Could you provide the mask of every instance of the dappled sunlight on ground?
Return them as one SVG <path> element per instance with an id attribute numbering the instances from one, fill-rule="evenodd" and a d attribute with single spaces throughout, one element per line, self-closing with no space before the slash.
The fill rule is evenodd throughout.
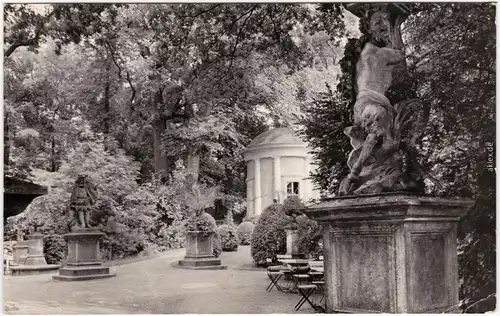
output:
<path id="1" fill-rule="evenodd" d="M 159 314 L 174 313 L 178 314 L 187 313 L 296 313 L 293 307 L 300 298 L 298 294 L 282 293 L 275 290 L 269 293 L 265 291 L 269 281 L 264 269 L 253 269 L 249 246 L 240 246 L 238 252 L 226 252 L 221 255 L 222 263 L 228 266 L 228 270 L 186 270 L 173 267 L 172 263 L 183 258 L 184 249 L 171 251 L 152 259 L 113 267 L 112 271 L 117 273 L 117 277 L 111 279 L 74 282 L 65 282 L 53 281 L 51 274 L 31 276 L 4 277 L 4 299 L 6 314 L 112 314 L 155 313 Z M 313 308 L 304 305 L 299 313 L 314 313 Z"/>

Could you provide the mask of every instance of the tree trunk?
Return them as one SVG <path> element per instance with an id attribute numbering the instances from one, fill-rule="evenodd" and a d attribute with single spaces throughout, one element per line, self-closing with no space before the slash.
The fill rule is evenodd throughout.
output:
<path id="1" fill-rule="evenodd" d="M 9 127 L 9 115 L 6 111 L 5 115 L 4 124 L 4 165 L 7 166 L 9 165 L 10 151 L 10 146 Z"/>
<path id="2" fill-rule="evenodd" d="M 197 183 L 199 177 L 200 159 L 200 155 L 198 151 L 196 149 L 192 148 L 188 153 L 186 166 L 187 170 L 193 177 L 194 183 Z"/>
<path id="3" fill-rule="evenodd" d="M 106 79 L 104 87 L 104 120 L 103 125 L 105 135 L 110 133 L 110 78 L 109 74 L 110 70 L 110 63 L 109 56 L 107 61 L 106 59 Z"/>
<path id="4" fill-rule="evenodd" d="M 56 137 L 52 136 L 51 145 L 51 172 L 56 172 L 57 170 L 57 162 L 56 158 L 55 143 L 55 138 Z"/>
<path id="5" fill-rule="evenodd" d="M 162 136 L 166 128 L 166 120 L 161 118 L 154 120 L 153 129 L 153 136 L 154 158 L 154 163 L 155 173 L 161 177 L 162 181 L 165 180 L 168 174 L 168 160 L 167 155 L 165 151 L 162 147 Z"/>

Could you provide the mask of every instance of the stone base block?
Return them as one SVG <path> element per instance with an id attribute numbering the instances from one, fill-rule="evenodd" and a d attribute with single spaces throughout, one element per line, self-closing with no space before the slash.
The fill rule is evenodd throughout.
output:
<path id="1" fill-rule="evenodd" d="M 98 275 L 102 275 L 109 274 L 109 267 L 99 266 L 84 266 L 72 267 L 66 266 L 68 267 L 61 268 L 59 271 L 59 275 L 62 276 L 71 276 L 75 277 L 79 276 Z"/>
<path id="2" fill-rule="evenodd" d="M 67 266 L 59 269 L 59 275 L 53 277 L 53 279 L 63 281 L 79 281 L 114 277 L 117 275 L 110 273 L 109 267 L 105 267 L 100 265 L 78 266 Z"/>
<path id="3" fill-rule="evenodd" d="M 191 258 L 185 258 L 184 260 L 180 260 L 179 262 L 179 266 L 180 268 L 200 270 L 203 269 L 213 270 L 222 269 L 226 269 L 227 267 L 228 266 L 223 266 L 220 259 L 212 258 L 197 258 L 199 259 Z"/>
<path id="4" fill-rule="evenodd" d="M 38 266 L 47 265 L 47 263 L 44 256 L 42 255 L 28 255 L 24 261 L 24 265 Z"/>
<path id="5" fill-rule="evenodd" d="M 325 296 L 327 313 L 432 313 L 453 312 L 458 303 L 457 223 L 474 202 L 466 199 L 457 199 L 414 195 L 403 193 L 343 197 L 325 200 L 306 209 L 305 213 L 311 218 L 320 222 L 323 227 L 323 250 L 325 258 Z"/>
<path id="6" fill-rule="evenodd" d="M 103 267 L 100 255 L 100 240 L 105 234 L 92 228 L 90 229 L 78 229 L 64 236 L 68 243 L 68 258 L 65 266 L 59 270 L 59 275 L 53 277 L 54 280 L 65 281 L 81 281 L 114 277 L 117 275 L 110 273 L 109 267 Z"/>
<path id="7" fill-rule="evenodd" d="M 14 276 L 19 275 L 31 275 L 47 273 L 52 273 L 56 272 L 57 269 L 59 269 L 60 265 L 54 264 L 45 264 L 47 263 L 40 265 L 21 265 L 11 266 L 12 275 Z"/>
<path id="8" fill-rule="evenodd" d="M 28 255 L 28 251 L 29 247 L 24 241 L 20 241 L 12 247 L 13 257 L 13 261 L 17 264 L 23 264 L 23 263 L 25 259 Z"/>
<path id="9" fill-rule="evenodd" d="M 116 274 L 100 274 L 96 275 L 92 275 L 72 276 L 67 276 L 61 275 L 53 276 L 53 279 L 59 281 L 83 281 L 99 279 L 103 279 L 107 278 L 116 277 Z"/>

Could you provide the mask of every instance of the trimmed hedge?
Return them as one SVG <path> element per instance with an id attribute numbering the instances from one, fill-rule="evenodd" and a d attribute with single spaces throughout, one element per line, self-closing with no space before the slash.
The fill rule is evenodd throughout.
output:
<path id="1" fill-rule="evenodd" d="M 268 264 L 266 259 L 269 258 L 276 262 L 276 255 L 286 253 L 286 234 L 284 228 L 287 223 L 289 223 L 289 218 L 284 212 L 282 204 L 273 204 L 266 208 L 261 215 L 253 232 L 251 243 L 251 252 L 254 262 L 259 266 L 265 266 Z"/>
<path id="2" fill-rule="evenodd" d="M 237 251 L 238 246 L 239 242 L 236 230 L 234 226 L 230 226 L 226 224 L 225 224 L 218 227 L 217 230 L 221 238 L 221 241 L 222 251 Z"/>
<path id="3" fill-rule="evenodd" d="M 247 221 L 240 224 L 237 229 L 237 235 L 241 245 L 250 245 L 252 237 L 252 234 L 254 230 L 255 226 L 252 222 L 248 221 Z"/>

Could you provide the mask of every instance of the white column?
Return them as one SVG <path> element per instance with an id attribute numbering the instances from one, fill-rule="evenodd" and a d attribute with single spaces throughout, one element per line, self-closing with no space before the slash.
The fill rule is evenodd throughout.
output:
<path id="1" fill-rule="evenodd" d="M 304 203 L 307 203 L 310 198 L 311 198 L 312 194 L 311 190 L 312 190 L 311 184 L 311 180 L 310 179 L 306 179 L 302 181 L 303 189 L 303 192 L 300 194 Z M 305 155 L 304 160 L 304 176 L 305 178 L 309 178 L 310 174 L 310 157 Z M 302 190 L 300 187 L 299 190 Z"/>
<path id="2" fill-rule="evenodd" d="M 260 215 L 261 213 L 261 184 L 260 163 L 260 158 L 256 158 L 254 161 L 254 214 L 256 215 Z"/>
<path id="3" fill-rule="evenodd" d="M 254 181 L 246 179 L 247 205 L 247 217 L 249 217 L 249 218 L 255 215 L 254 204 L 254 197 L 253 190 L 254 190 L 253 186 L 253 182 Z"/>
<path id="4" fill-rule="evenodd" d="M 282 203 L 281 198 L 281 175 L 280 160 L 280 156 L 275 156 L 277 157 L 273 157 L 273 191 L 274 195 L 273 198 L 277 198 L 278 202 Z"/>

